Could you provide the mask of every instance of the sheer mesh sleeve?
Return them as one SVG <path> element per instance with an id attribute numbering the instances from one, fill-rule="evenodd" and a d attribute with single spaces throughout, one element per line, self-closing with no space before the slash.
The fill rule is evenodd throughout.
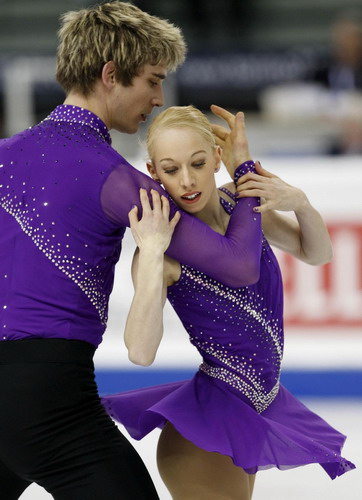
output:
<path id="1" fill-rule="evenodd" d="M 171 213 L 171 218 L 177 209 L 181 211 L 181 218 L 177 225 L 170 245 L 166 253 L 178 261 L 197 269 L 231 287 L 237 287 L 255 283 L 259 278 L 262 235 L 261 230 L 261 215 L 253 212 L 253 208 L 259 204 L 259 198 L 243 198 L 238 201 L 229 222 L 225 236 L 215 232 L 203 222 L 181 210 L 170 199 Z M 101 194 L 101 203 L 106 216 L 117 225 L 129 226 L 128 213 L 134 205 L 138 205 L 140 217 L 141 213 L 139 194 L 140 187 L 149 190 L 153 188 L 161 194 L 167 195 L 160 185 L 144 174 L 125 162 L 114 168 L 104 183 Z M 235 179 L 254 168 L 253 162 L 247 162 L 238 167 Z"/>

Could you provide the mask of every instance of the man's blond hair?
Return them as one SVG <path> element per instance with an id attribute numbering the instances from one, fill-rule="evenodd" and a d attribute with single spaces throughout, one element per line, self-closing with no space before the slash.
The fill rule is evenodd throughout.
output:
<path id="1" fill-rule="evenodd" d="M 114 1 L 97 5 L 86 9 L 68 12 L 62 15 L 57 56 L 57 65 L 56 76 L 59 83 L 68 94 L 72 89 L 87 96 L 93 89 L 95 82 L 101 76 L 103 65 L 109 61 L 114 61 L 116 68 L 116 79 L 125 86 L 131 85 L 134 77 L 140 74 L 145 64 L 163 64 L 169 71 L 173 71 L 185 60 L 186 45 L 179 28 L 167 21 L 151 15 L 129 3 L 125 2 Z"/>

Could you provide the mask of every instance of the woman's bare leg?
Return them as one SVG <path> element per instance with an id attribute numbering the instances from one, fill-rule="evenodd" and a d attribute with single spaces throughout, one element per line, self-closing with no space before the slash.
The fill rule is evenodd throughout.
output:
<path id="1" fill-rule="evenodd" d="M 170 423 L 167 423 L 161 433 L 158 445 L 157 456 L 158 467 L 161 477 L 172 496 L 173 500 L 251 500 L 251 497 L 255 479 L 255 475 L 249 475 L 241 468 L 234 465 L 231 458 L 220 454 L 203 450 L 181 436 Z"/>
<path id="2" fill-rule="evenodd" d="M 256 474 L 248 474 L 249 484 L 250 496 L 250 500 L 251 500 L 254 488 L 256 476 Z"/>

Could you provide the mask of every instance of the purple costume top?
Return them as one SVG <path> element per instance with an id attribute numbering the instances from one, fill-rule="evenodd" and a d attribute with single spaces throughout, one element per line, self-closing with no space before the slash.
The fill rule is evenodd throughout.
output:
<path id="1" fill-rule="evenodd" d="M 75 106 L 61 105 L 41 123 L 11 138 L 0 142 L 0 340 L 16 340 L 33 337 L 74 339 L 87 341 L 96 346 L 100 343 L 106 326 L 108 299 L 113 286 L 114 268 L 120 256 L 122 238 L 128 222 L 128 213 L 134 204 L 139 206 L 139 188 L 162 190 L 159 184 L 135 169 L 111 147 L 111 140 L 105 124 L 91 112 Z M 240 200 L 231 221 L 227 234 L 223 237 L 195 218 L 183 213 L 168 251 L 169 255 L 180 261 L 198 268 L 232 286 L 237 286 L 250 282 L 250 269 L 257 271 L 259 245 L 260 217 L 253 217 L 253 223 L 247 232 L 245 227 L 252 215 L 246 219 L 243 214 L 245 202 Z M 178 207 L 171 205 L 171 216 Z M 249 263 L 248 270 L 242 265 L 243 261 Z"/>
<path id="2" fill-rule="evenodd" d="M 140 439 L 156 427 L 162 427 L 167 420 L 187 439 L 203 449 L 230 456 L 236 465 L 251 473 L 274 466 L 283 469 L 319 462 L 332 479 L 355 467 L 354 465 L 340 456 L 345 437 L 308 409 L 279 383 L 283 346 L 283 301 L 281 273 L 276 259 L 267 241 L 260 232 L 261 253 L 260 257 L 260 277 L 252 284 L 239 288 L 232 288 L 189 266 L 182 264 L 180 280 L 168 288 L 168 298 L 188 333 L 191 342 L 199 351 L 203 359 L 198 371 L 192 379 L 103 397 L 103 403 L 109 414 L 124 425 L 133 438 Z M 234 207 L 226 201 L 220 200 L 229 214 Z M 245 212 L 252 211 L 246 203 Z"/>
<path id="3" fill-rule="evenodd" d="M 181 264 L 181 278 L 173 285 L 169 287 L 167 297 L 189 335 L 190 341 L 199 351 L 203 359 L 200 370 L 212 377 L 222 381 L 230 386 L 249 404 L 259 413 L 264 411 L 272 402 L 278 393 L 281 363 L 283 352 L 283 298 L 282 281 L 278 263 L 266 239 L 262 236 L 262 255 L 260 261 L 260 279 L 254 284 L 240 288 L 231 288 L 188 266 Z M 224 207 L 228 208 L 225 201 L 221 198 Z"/>

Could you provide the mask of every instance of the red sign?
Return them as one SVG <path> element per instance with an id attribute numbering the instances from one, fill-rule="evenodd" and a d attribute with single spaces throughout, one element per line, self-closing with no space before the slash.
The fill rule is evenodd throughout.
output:
<path id="1" fill-rule="evenodd" d="M 362 223 L 346 222 L 339 222 L 328 225 L 333 245 L 334 255 L 332 262 L 324 266 L 312 266 L 305 264 L 282 252 L 275 251 L 283 273 L 285 296 L 285 323 L 289 326 L 347 326 L 351 327 L 362 326 Z"/>

